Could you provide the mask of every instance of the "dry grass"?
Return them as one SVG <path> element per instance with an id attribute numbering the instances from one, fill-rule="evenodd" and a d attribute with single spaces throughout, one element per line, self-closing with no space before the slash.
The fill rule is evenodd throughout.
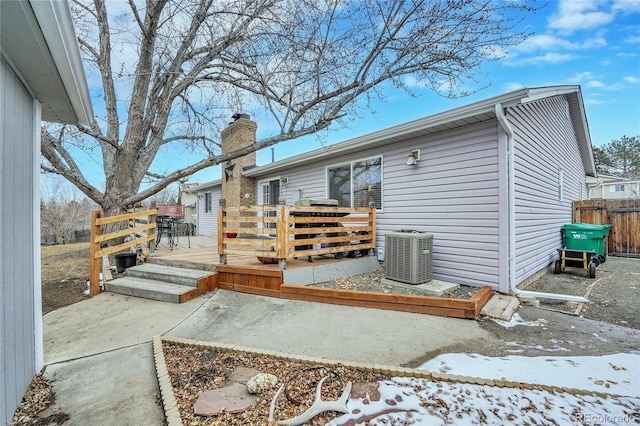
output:
<path id="1" fill-rule="evenodd" d="M 43 303 L 43 313 L 45 314 L 54 310 L 86 299 L 83 293 L 89 276 L 89 243 L 46 246 L 41 247 L 41 268 Z"/>

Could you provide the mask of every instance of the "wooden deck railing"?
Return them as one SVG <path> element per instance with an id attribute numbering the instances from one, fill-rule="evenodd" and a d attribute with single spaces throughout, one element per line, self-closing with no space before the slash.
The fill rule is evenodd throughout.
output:
<path id="1" fill-rule="evenodd" d="M 255 255 L 265 263 L 270 261 L 279 264 L 280 269 L 286 269 L 286 259 L 333 253 L 337 257 L 346 256 L 349 252 L 366 251 L 375 248 L 376 214 L 375 208 L 307 207 L 301 207 L 285 205 L 271 206 L 220 207 L 218 217 L 218 250 L 221 264 L 227 264 L 227 254 Z"/>
<path id="2" fill-rule="evenodd" d="M 108 217 L 101 217 L 101 210 L 92 211 L 90 229 L 91 227 L 90 246 L 90 295 L 97 295 L 100 291 L 99 278 L 101 266 L 101 259 L 105 256 L 135 247 L 140 244 L 156 240 L 156 236 L 155 232 L 156 226 L 155 216 L 157 212 L 156 209 L 147 210 Z M 119 222 L 127 220 L 127 228 L 118 231 L 102 234 L 102 226 L 108 224 Z M 101 243 L 123 237 L 130 237 L 132 240 L 116 245 L 101 249 Z M 139 221 L 139 219 L 144 217 L 147 221 Z"/>

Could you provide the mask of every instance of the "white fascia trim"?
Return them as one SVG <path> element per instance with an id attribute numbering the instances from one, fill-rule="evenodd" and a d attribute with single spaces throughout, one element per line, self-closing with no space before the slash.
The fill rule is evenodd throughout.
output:
<path id="1" fill-rule="evenodd" d="M 268 174 L 274 174 L 281 169 L 303 164 L 329 154 L 336 155 L 346 151 L 359 150 L 376 141 L 401 137 L 416 132 L 480 114 L 493 113 L 495 105 L 499 104 L 503 107 L 508 107 L 552 96 L 579 92 L 579 86 L 568 85 L 537 88 L 524 88 L 436 114 L 355 138 L 279 161 L 245 171 L 243 175 L 249 177 L 256 177 Z"/>
<path id="2" fill-rule="evenodd" d="M 90 94 L 73 24 L 70 10 L 67 1 L 44 0 L 28 0 L 40 27 L 69 97 L 79 123 L 88 126 L 93 119 L 93 112 Z"/>
<path id="3" fill-rule="evenodd" d="M 217 180 L 205 183 L 202 184 L 191 188 L 189 188 L 188 192 L 192 193 L 196 193 L 208 190 L 222 185 L 222 181 L 223 180 L 219 179 Z"/>

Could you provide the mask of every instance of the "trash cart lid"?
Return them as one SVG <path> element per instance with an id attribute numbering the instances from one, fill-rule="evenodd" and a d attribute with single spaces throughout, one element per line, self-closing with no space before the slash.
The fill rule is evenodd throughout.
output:
<path id="1" fill-rule="evenodd" d="M 606 224 L 600 225 L 577 222 L 572 223 L 563 225 L 563 229 L 575 230 L 588 231 L 599 231 L 611 229 L 612 225 Z"/>
<path id="2" fill-rule="evenodd" d="M 563 225 L 562 230 L 572 232 L 570 231 L 590 233 L 595 233 L 599 234 L 604 237 L 608 236 L 611 229 L 612 229 L 612 225 L 608 224 L 604 224 L 598 225 L 578 222 Z"/>

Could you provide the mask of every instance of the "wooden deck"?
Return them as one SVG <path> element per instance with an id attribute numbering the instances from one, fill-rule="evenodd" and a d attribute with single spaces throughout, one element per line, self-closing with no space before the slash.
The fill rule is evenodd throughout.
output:
<path id="1" fill-rule="evenodd" d="M 216 271 L 221 266 L 217 246 L 217 238 L 209 236 L 193 236 L 189 238 L 185 236 L 179 236 L 177 245 L 171 250 L 166 242 L 162 240 L 156 249 L 153 263 L 165 263 L 174 266 L 180 266 Z M 255 269 L 271 271 L 280 269 L 277 264 L 264 264 L 259 261 L 256 256 L 250 255 L 227 254 L 227 265 Z M 286 266 L 287 270 L 305 268 L 310 266 L 305 257 L 298 259 L 289 259 Z M 337 259 L 326 257 L 321 260 L 324 262 L 348 262 L 349 258 Z"/>
<path id="2" fill-rule="evenodd" d="M 298 285 L 294 283 L 283 283 L 283 273 L 276 264 L 262 264 L 255 256 L 237 255 L 227 255 L 227 265 L 220 265 L 217 249 L 217 238 L 200 236 L 188 238 L 180 236 L 177 244 L 171 251 L 166 243 L 161 241 L 151 262 L 196 269 L 216 271 L 216 288 L 280 298 L 364 307 L 472 319 L 477 318 L 482 308 L 492 296 L 493 292 L 489 287 L 485 287 L 468 300 L 424 296 L 332 289 Z M 311 265 L 305 259 L 292 259 L 287 262 L 287 269 L 305 268 Z M 349 259 L 322 258 L 320 262 L 348 262 Z"/>

